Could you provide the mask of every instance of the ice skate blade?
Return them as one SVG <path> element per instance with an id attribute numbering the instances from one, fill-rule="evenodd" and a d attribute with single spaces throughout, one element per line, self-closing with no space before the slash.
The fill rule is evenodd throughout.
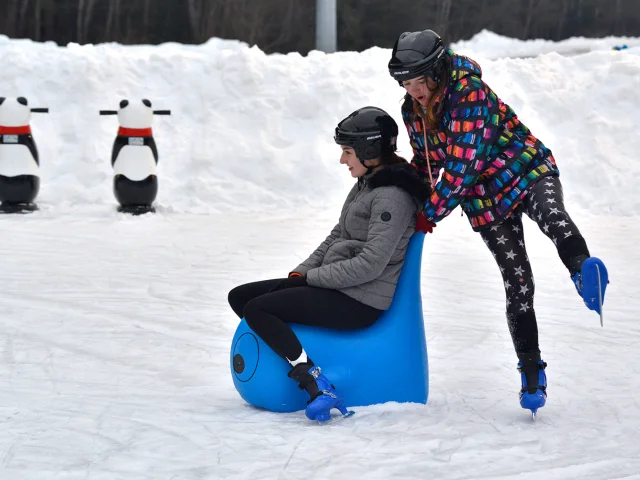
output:
<path id="1" fill-rule="evenodd" d="M 595 267 L 596 267 L 598 282 L 598 296 L 599 306 L 600 322 L 602 329 L 603 327 L 603 309 L 602 288 L 601 279 L 599 266 L 596 263 Z"/>
<path id="2" fill-rule="evenodd" d="M 605 291 L 609 282 L 608 272 L 602 260 L 595 257 L 591 257 L 586 260 L 581 269 L 582 275 L 581 279 L 582 283 L 582 288 L 580 293 L 587 308 L 596 312 L 600 315 L 601 326 L 603 326 L 603 308 Z"/>
<path id="3" fill-rule="evenodd" d="M 339 423 L 341 421 L 354 415 L 356 413 L 353 411 L 346 411 L 346 413 L 338 415 L 333 415 L 333 417 L 330 413 L 324 414 L 320 414 L 316 417 L 316 421 L 318 425 L 331 425 Z"/>

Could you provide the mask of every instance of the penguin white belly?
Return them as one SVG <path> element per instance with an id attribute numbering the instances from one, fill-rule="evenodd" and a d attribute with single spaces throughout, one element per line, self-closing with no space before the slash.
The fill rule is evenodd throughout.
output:
<path id="1" fill-rule="evenodd" d="M 114 174 L 118 175 L 122 175 L 133 181 L 140 181 L 145 179 L 150 175 L 156 175 L 156 163 L 151 149 L 146 146 L 133 146 L 125 145 L 119 152 L 116 160 L 113 166 Z"/>
<path id="2" fill-rule="evenodd" d="M 7 177 L 13 177 L 21 175 L 28 175 L 39 176 L 39 168 L 29 149 L 26 145 L 18 144 L 13 145 L 4 143 L 6 144 L 0 144 L 0 175 Z"/>

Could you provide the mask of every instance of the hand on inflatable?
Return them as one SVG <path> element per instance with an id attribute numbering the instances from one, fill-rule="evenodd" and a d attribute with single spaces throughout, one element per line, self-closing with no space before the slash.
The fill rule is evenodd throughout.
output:
<path id="1" fill-rule="evenodd" d="M 420 231 L 426 234 L 428 233 L 432 233 L 434 228 L 436 227 L 436 223 L 430 221 L 425 218 L 423 211 L 421 211 L 418 216 L 416 222 L 416 226 L 415 230 L 416 232 Z"/>
<path id="2" fill-rule="evenodd" d="M 299 274 L 295 276 L 291 276 L 280 281 L 276 286 L 272 288 L 269 292 L 270 293 L 289 288 L 307 286 L 306 276 L 305 276 Z"/>

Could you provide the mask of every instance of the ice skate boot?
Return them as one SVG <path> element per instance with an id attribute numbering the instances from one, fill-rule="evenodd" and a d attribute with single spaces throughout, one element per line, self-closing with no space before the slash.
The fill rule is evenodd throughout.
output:
<path id="1" fill-rule="evenodd" d="M 315 420 L 321 423 L 331 419 L 330 409 L 334 408 L 338 409 L 344 417 L 349 416 L 354 413 L 347 410 L 341 396 L 336 392 L 335 388 L 322 373 L 320 368 L 309 361 L 305 363 L 301 363 L 297 365 L 289 372 L 288 376 L 293 379 L 299 382 L 299 387 L 307 391 L 310 397 L 305 410 L 306 417 L 311 420 Z"/>
<path id="2" fill-rule="evenodd" d="M 523 363 L 522 359 L 518 364 L 518 370 L 521 374 L 521 379 L 522 387 L 519 395 L 521 407 L 532 411 L 532 420 L 536 419 L 537 410 L 545 405 L 547 396 L 546 390 L 547 386 L 547 380 L 545 370 L 547 364 L 542 360 L 533 360 L 525 359 Z"/>

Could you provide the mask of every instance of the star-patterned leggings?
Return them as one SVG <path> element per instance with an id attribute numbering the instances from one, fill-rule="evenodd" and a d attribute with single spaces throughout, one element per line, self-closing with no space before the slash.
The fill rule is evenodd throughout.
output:
<path id="1" fill-rule="evenodd" d="M 558 249 L 560 257 L 567 268 L 571 270 L 571 259 L 581 255 L 589 255 L 586 244 L 578 229 L 565 210 L 561 183 L 557 176 L 550 176 L 542 179 L 535 184 L 516 212 L 501 223 L 481 232 L 483 239 L 497 262 L 503 278 L 506 295 L 506 311 L 508 323 L 516 352 L 520 354 L 539 352 L 537 324 L 533 305 L 535 285 L 532 271 L 526 251 L 523 232 L 522 212 L 537 223 L 540 229 L 551 239 Z"/>

